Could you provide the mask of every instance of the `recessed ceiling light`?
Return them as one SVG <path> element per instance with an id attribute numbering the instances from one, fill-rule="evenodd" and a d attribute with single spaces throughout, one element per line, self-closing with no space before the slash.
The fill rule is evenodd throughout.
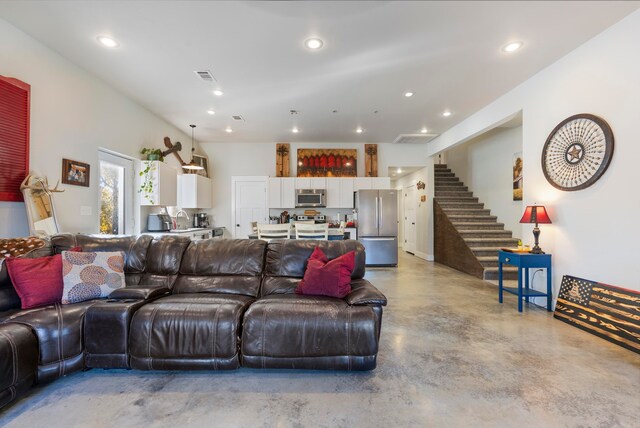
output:
<path id="1" fill-rule="evenodd" d="M 115 48 L 119 46 L 119 43 L 114 39 L 108 36 L 98 36 L 97 39 L 103 46 L 111 48 Z"/>
<path id="2" fill-rule="evenodd" d="M 400 173 L 402 173 L 402 169 L 400 168 L 398 168 L 397 171 L 398 175 Z"/>
<path id="3" fill-rule="evenodd" d="M 217 89 L 213 91 L 213 94 L 217 96 L 222 96 L 224 94 L 222 90 Z"/>
<path id="4" fill-rule="evenodd" d="M 299 131 L 300 130 L 296 127 L 294 127 L 293 129 L 292 127 L 292 132 L 294 133 L 298 133 Z"/>
<path id="5" fill-rule="evenodd" d="M 233 131 L 230 127 L 227 127 L 225 130 L 225 132 L 230 133 L 234 132 Z"/>
<path id="6" fill-rule="evenodd" d="M 211 109 L 207 110 L 207 113 L 210 115 L 214 115 L 215 113 L 215 111 Z"/>
<path id="7" fill-rule="evenodd" d="M 305 41 L 305 46 L 310 49 L 314 50 L 318 50 L 319 49 L 323 46 L 323 42 L 321 39 L 317 38 L 310 38 Z"/>
<path id="8" fill-rule="evenodd" d="M 452 115 L 451 111 L 447 110 L 445 110 L 442 114 L 443 117 L 448 117 Z"/>
<path id="9" fill-rule="evenodd" d="M 428 132 L 427 128 L 425 127 L 423 127 L 420 132 L 424 134 Z"/>
<path id="10" fill-rule="evenodd" d="M 364 130 L 360 127 L 359 126 L 356 130 L 356 133 L 362 133 L 363 131 Z"/>
<path id="11" fill-rule="evenodd" d="M 406 97 L 411 97 L 415 94 L 412 92 L 407 92 L 403 95 Z"/>
<path id="12" fill-rule="evenodd" d="M 507 44 L 502 47 L 502 51 L 506 53 L 512 53 L 520 49 L 524 44 L 523 42 L 519 41 L 515 41 Z"/>
<path id="13" fill-rule="evenodd" d="M 395 173 L 391 173 L 393 174 L 391 175 L 395 177 L 397 175 Z"/>

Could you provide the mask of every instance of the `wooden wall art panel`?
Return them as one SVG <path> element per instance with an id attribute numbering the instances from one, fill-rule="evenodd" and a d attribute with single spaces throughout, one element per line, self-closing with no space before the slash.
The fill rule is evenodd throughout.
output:
<path id="1" fill-rule="evenodd" d="M 378 177 L 378 155 L 377 144 L 365 144 L 365 173 L 367 177 Z"/>
<path id="2" fill-rule="evenodd" d="M 297 177 L 357 177 L 357 149 L 298 149 L 297 154 Z"/>
<path id="3" fill-rule="evenodd" d="M 571 276 L 565 275 L 562 281 L 555 309 L 554 317 L 564 322 L 637 353 L 640 353 L 640 296 L 639 292 Z"/>
<path id="4" fill-rule="evenodd" d="M 276 177 L 290 177 L 290 147 L 289 143 L 276 143 Z"/>

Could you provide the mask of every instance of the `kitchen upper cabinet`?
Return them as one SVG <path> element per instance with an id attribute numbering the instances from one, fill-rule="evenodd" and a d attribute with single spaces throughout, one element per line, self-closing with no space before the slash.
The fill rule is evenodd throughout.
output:
<path id="1" fill-rule="evenodd" d="M 326 208 L 341 208 L 341 185 L 340 178 L 326 178 Z"/>
<path id="2" fill-rule="evenodd" d="M 350 178 L 340 178 L 340 208 L 354 208 L 354 179 Z"/>
<path id="3" fill-rule="evenodd" d="M 203 209 L 212 208 L 212 192 L 213 192 L 211 179 L 197 174 L 183 174 L 178 176 L 178 206 L 181 208 L 194 208 Z"/>
<path id="4" fill-rule="evenodd" d="M 368 177 L 358 177 L 353 179 L 354 181 L 354 191 L 372 189 L 372 185 L 373 181 L 372 178 Z"/>
<path id="5" fill-rule="evenodd" d="M 372 180 L 372 188 L 375 189 L 391 189 L 391 182 L 390 177 L 373 177 Z"/>
<path id="6" fill-rule="evenodd" d="M 326 178 L 326 186 L 327 208 L 353 208 L 353 199 L 354 179 L 350 178 Z"/>
<path id="7" fill-rule="evenodd" d="M 311 178 L 307 177 L 298 177 L 300 178 L 295 178 L 295 189 L 310 189 L 312 188 L 311 183 Z"/>
<path id="8" fill-rule="evenodd" d="M 177 206 L 178 180 L 177 170 L 160 161 L 141 161 L 140 170 L 142 174 L 138 178 L 138 190 L 143 184 L 147 184 L 141 194 L 140 204 L 146 206 Z"/>
<path id="9" fill-rule="evenodd" d="M 285 177 L 283 178 L 277 178 L 269 178 L 268 187 L 268 208 L 295 208 L 295 202 L 296 178 Z"/>
<path id="10" fill-rule="evenodd" d="M 326 189 L 327 187 L 327 178 L 321 177 L 319 178 L 311 178 L 311 189 Z"/>

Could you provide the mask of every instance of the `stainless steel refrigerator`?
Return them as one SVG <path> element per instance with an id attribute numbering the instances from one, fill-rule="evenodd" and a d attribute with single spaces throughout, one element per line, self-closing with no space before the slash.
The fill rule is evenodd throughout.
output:
<path id="1" fill-rule="evenodd" d="M 357 216 L 357 239 L 365 246 L 366 256 L 366 265 L 375 266 L 397 266 L 398 260 L 398 229 L 397 206 L 397 190 L 360 190 L 355 193 L 355 205 Z"/>

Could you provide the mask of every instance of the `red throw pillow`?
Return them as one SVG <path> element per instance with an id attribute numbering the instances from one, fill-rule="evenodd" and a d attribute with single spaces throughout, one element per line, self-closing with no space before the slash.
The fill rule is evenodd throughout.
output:
<path id="1" fill-rule="evenodd" d="M 62 260 L 61 255 L 55 255 L 30 259 L 26 258 L 9 258 L 5 260 L 8 272 L 15 289 L 21 300 L 21 305 L 22 309 L 27 309 L 34 308 L 56 303 L 60 303 L 63 289 L 62 270 Z"/>
<path id="2" fill-rule="evenodd" d="M 351 275 L 355 267 L 355 251 L 352 251 L 332 260 L 325 262 L 327 259 L 325 254 L 317 247 L 308 261 L 307 268 L 305 272 L 304 277 L 295 290 L 296 294 L 309 295 L 321 295 L 339 298 L 343 298 L 351 292 Z"/>

